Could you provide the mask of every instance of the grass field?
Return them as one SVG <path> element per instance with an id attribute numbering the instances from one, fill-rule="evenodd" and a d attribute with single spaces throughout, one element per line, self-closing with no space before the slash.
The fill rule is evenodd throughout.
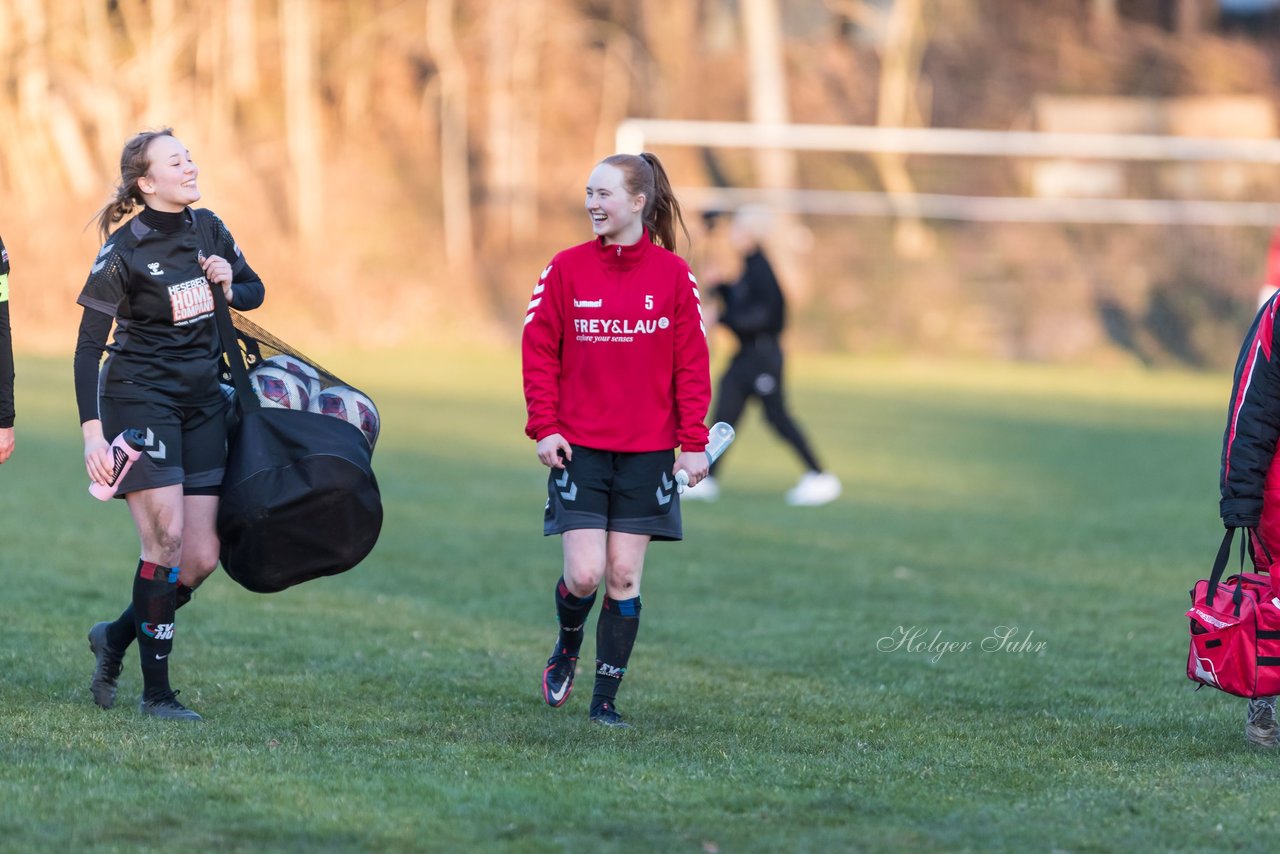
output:
<path id="1" fill-rule="evenodd" d="M 1193 687 L 1185 678 L 1187 588 L 1207 570 L 1219 539 L 1215 486 L 1227 377 L 1029 367 L 888 364 L 817 355 L 793 359 L 793 402 L 818 449 L 845 481 L 846 496 L 827 508 L 787 509 L 780 497 L 800 472 L 753 412 L 723 473 L 720 503 L 685 507 L 686 542 L 652 547 L 644 580 L 644 623 L 619 704 L 636 729 L 617 733 L 587 726 L 588 678 L 564 709 L 543 706 L 537 686 L 554 631 L 551 591 L 559 570 L 559 541 L 540 537 L 544 475 L 524 437 L 516 357 L 477 349 L 470 353 L 326 354 L 322 361 L 374 393 L 385 420 L 376 460 L 387 516 L 379 547 L 357 570 L 267 597 L 248 593 L 218 573 L 179 616 L 172 679 L 205 722 L 179 726 L 139 717 L 137 657 L 130 653 L 116 709 L 99 711 L 86 693 L 91 664 L 84 632 L 125 605 L 137 549 L 124 507 L 87 497 L 67 361 L 20 360 L 18 450 L 0 470 L 0 675 L 0 850 L 38 850 L 965 851 L 1270 849 L 1280 756 L 1247 749 L 1242 738 L 1243 701 Z"/>

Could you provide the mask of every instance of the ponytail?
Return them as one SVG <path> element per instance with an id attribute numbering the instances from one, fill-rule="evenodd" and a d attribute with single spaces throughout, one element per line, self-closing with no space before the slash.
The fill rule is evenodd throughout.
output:
<path id="1" fill-rule="evenodd" d="M 137 206 L 145 203 L 137 184 L 138 179 L 145 176 L 150 167 L 147 151 L 151 142 L 159 136 L 173 136 L 172 128 L 165 127 L 156 131 L 145 131 L 137 134 L 126 143 L 122 151 L 120 163 L 120 181 L 115 190 L 114 198 L 95 214 L 100 235 L 104 241 L 108 238 L 114 225 L 124 219 Z"/>
<path id="2" fill-rule="evenodd" d="M 133 209 L 135 205 L 141 201 L 136 192 L 129 192 L 127 188 L 122 185 L 117 188 L 115 198 L 97 212 L 96 219 L 100 238 L 105 242 L 112 230 L 112 226 L 124 219 Z"/>
<path id="3" fill-rule="evenodd" d="M 652 233 L 663 247 L 674 252 L 676 247 L 675 236 L 675 227 L 678 222 L 688 244 L 690 239 L 688 230 L 684 222 L 681 208 L 676 198 L 663 166 L 655 154 L 645 151 L 640 156 L 651 168 L 654 178 L 654 196 L 650 205 L 651 215 L 647 215 L 645 221 Z"/>
<path id="4" fill-rule="evenodd" d="M 681 210 L 666 173 L 658 157 L 649 151 L 639 155 L 615 154 L 600 161 L 618 168 L 624 175 L 624 187 L 632 196 L 643 194 L 646 200 L 642 218 L 651 241 L 673 252 L 676 246 L 675 229 L 678 224 L 688 243 L 690 238 Z"/>

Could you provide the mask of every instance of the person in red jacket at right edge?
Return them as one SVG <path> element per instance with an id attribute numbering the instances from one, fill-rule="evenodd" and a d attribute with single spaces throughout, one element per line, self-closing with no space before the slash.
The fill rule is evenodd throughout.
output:
<path id="1" fill-rule="evenodd" d="M 1280 434 L 1280 342 L 1277 338 L 1277 312 L 1280 307 L 1280 295 L 1273 293 L 1264 303 L 1246 335 L 1236 364 L 1223 443 L 1220 474 L 1220 514 L 1226 528 L 1246 528 L 1253 562 L 1259 571 L 1274 574 L 1280 571 L 1280 458 L 1275 451 Z M 1249 699 L 1244 736 L 1249 743 L 1265 747 L 1280 745 L 1280 731 L 1276 716 L 1276 696 Z"/>
<path id="2" fill-rule="evenodd" d="M 692 486 L 708 475 L 706 415 L 711 397 L 708 351 L 696 280 L 685 261 L 673 252 L 676 226 L 685 224 L 663 167 L 654 154 L 610 156 L 596 165 L 587 182 L 585 204 L 596 239 L 559 252 L 542 272 L 527 309 L 522 342 L 523 382 L 528 415 L 526 434 L 537 443 L 536 456 L 549 470 L 543 535 L 561 534 L 564 564 L 555 597 L 560 632 L 542 677 L 543 699 L 554 708 L 564 704 L 571 690 L 586 622 L 602 579 L 606 592 L 596 627 L 596 672 L 588 719 L 610 727 L 629 727 L 614 705 L 637 634 L 641 608 L 640 583 L 648 542 L 681 540 L 682 529 L 676 473 L 684 469 Z"/>

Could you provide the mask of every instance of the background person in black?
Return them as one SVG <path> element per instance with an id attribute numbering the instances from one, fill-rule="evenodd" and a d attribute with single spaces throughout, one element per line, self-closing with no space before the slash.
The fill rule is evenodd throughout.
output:
<path id="1" fill-rule="evenodd" d="M 15 414 L 13 389 L 14 381 L 14 368 L 9 307 L 9 289 L 8 280 L 10 268 L 9 255 L 1 239 L 0 242 L 0 465 L 8 460 L 15 446 L 14 427 Z"/>
<path id="2" fill-rule="evenodd" d="M 193 211 L 189 206 L 199 200 L 198 170 L 185 146 L 166 129 L 138 134 L 125 145 L 121 158 L 121 179 L 114 200 L 101 210 L 97 223 L 105 240 L 77 302 L 84 308 L 74 362 L 75 386 L 84 439 L 86 469 L 92 481 L 105 484 L 111 475 L 110 439 L 126 428 L 140 428 L 149 435 L 146 451 L 123 478 L 116 494 L 125 497 L 142 546 L 130 605 L 116 621 L 97 623 L 88 634 L 96 664 L 90 689 L 96 703 L 106 709 L 113 705 L 124 652 L 137 637 L 145 687 L 139 711 L 162 718 L 198 720 L 199 715 L 179 703 L 167 677 L 176 610 L 217 566 L 219 549 L 215 523 L 226 452 L 226 403 L 218 384 L 220 353 L 211 286 L 221 287 L 230 305 L 242 311 L 260 306 L 265 290 L 223 224 L 207 210 Z M 195 217 L 212 217 L 214 246 L 203 246 Z M 140 203 L 143 210 L 113 233 L 109 229 Z M 110 347 L 105 344 L 113 322 L 116 330 Z M 104 347 L 110 354 L 99 367 Z"/>
<path id="3" fill-rule="evenodd" d="M 737 281 L 712 285 L 711 292 L 722 301 L 718 321 L 728 327 L 739 340 L 739 348 L 719 381 L 712 423 L 723 421 L 736 426 L 750 398 L 760 399 L 767 422 L 804 462 L 807 470 L 797 485 L 786 493 L 786 503 L 795 506 L 817 506 L 837 499 L 842 489 L 839 479 L 832 473 L 824 472 L 809 443 L 788 410 L 783 389 L 783 355 L 780 339 L 786 320 L 785 298 L 761 244 L 772 221 L 766 209 L 745 206 L 734 215 L 729 236 L 733 249 L 743 257 L 743 269 Z M 684 492 L 683 499 L 714 501 L 720 493 L 714 475 L 723 462 L 723 457 L 711 467 L 711 475 Z"/>

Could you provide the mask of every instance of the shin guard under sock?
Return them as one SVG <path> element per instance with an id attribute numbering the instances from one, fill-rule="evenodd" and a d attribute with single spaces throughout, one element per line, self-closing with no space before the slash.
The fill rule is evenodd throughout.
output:
<path id="1" fill-rule="evenodd" d="M 577 657 L 581 646 L 584 633 L 584 625 L 596 598 L 595 592 L 586 597 L 573 596 L 562 577 L 556 586 L 556 606 L 560 629 L 557 645 L 557 654 Z"/>
<path id="2" fill-rule="evenodd" d="M 640 597 L 623 600 L 614 600 L 606 595 L 597 624 L 596 676 L 590 709 L 595 710 L 603 703 L 613 703 L 623 678 L 638 631 L 641 606 Z"/>
<path id="3" fill-rule="evenodd" d="M 140 559 L 134 582 L 132 611 L 134 615 L 144 684 L 144 698 L 157 699 L 171 693 L 168 677 L 169 654 L 172 648 L 178 572 L 178 567 L 168 568 Z"/>
<path id="4" fill-rule="evenodd" d="M 124 651 L 132 644 L 136 636 L 137 629 L 134 620 L 134 607 L 132 601 L 116 621 L 112 622 L 107 629 L 107 638 L 109 646 L 114 650 Z M 195 588 L 189 587 L 179 582 L 176 588 L 175 610 L 180 609 L 191 601 Z"/>

